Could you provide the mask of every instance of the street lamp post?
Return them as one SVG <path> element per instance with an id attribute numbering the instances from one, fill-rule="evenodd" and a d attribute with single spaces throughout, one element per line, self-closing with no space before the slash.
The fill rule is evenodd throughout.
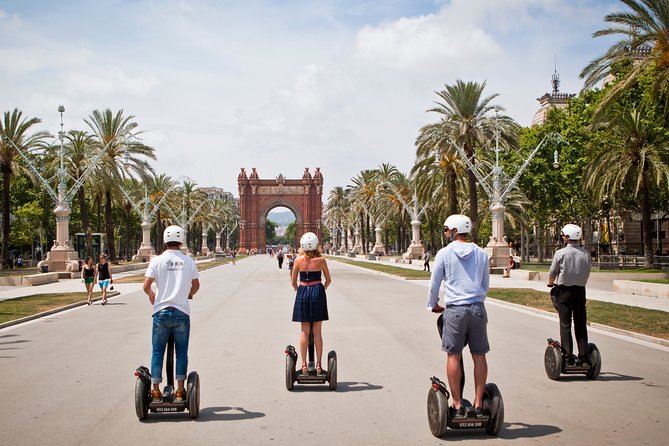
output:
<path id="1" fill-rule="evenodd" d="M 505 186 L 502 183 L 503 169 L 499 162 L 499 129 L 495 129 L 495 164 L 492 171 L 492 186 L 467 156 L 465 151 L 453 141 L 450 141 L 466 164 L 473 173 L 491 201 L 490 207 L 492 215 L 492 234 L 488 243 L 485 248 L 491 258 L 491 266 L 502 267 L 511 254 L 511 248 L 507 243 L 504 230 L 505 210 L 506 212 L 505 202 L 508 195 L 516 185 L 521 176 L 542 147 L 547 143 L 553 143 L 566 142 L 560 134 L 555 132 L 548 133 L 532 151 L 518 170 Z M 553 168 L 559 168 L 558 153 L 557 148 L 554 152 Z"/>

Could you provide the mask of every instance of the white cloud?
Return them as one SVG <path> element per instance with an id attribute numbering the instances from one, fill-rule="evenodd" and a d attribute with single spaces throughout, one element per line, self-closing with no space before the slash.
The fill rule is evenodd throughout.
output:
<path id="1" fill-rule="evenodd" d="M 1 93 L 6 108 L 20 107 L 26 115 L 42 117 L 43 128 L 55 133 L 58 128 L 57 104 L 65 104 L 67 127 L 86 129 L 83 120 L 96 108 L 124 109 L 146 130 L 145 141 L 157 149 L 156 171 L 174 176 L 187 174 L 201 184 L 218 185 L 236 193 L 236 178 L 240 167 L 257 167 L 261 177 L 300 176 L 304 167 L 322 167 L 326 190 L 336 185 L 346 185 L 357 172 L 389 162 L 406 172 L 411 168 L 415 151 L 413 144 L 420 126 L 435 119 L 425 112 L 436 98 L 434 91 L 458 79 L 488 82 L 487 93 L 500 93 L 498 101 L 521 124 L 528 125 L 539 104 L 534 100 L 548 90 L 555 56 L 565 92 L 577 92 L 581 84 L 577 74 L 586 62 L 605 50 L 604 43 L 590 38 L 591 33 L 602 26 L 604 13 L 619 2 L 612 0 L 466 0 L 436 1 L 353 2 L 349 5 L 328 1 L 315 5 L 311 2 L 219 2 L 211 0 L 140 0 L 128 3 L 79 0 L 46 12 L 33 0 L 25 0 L 25 9 L 0 11 L 0 83 L 13 86 Z"/>
<path id="2" fill-rule="evenodd" d="M 439 71 L 462 64 L 480 64 L 502 52 L 492 37 L 474 26 L 461 26 L 457 20 L 453 20 L 444 10 L 441 14 L 402 19 L 376 27 L 366 26 L 358 32 L 356 44 L 359 57 L 372 62 L 378 62 L 393 68 L 414 72 Z"/>

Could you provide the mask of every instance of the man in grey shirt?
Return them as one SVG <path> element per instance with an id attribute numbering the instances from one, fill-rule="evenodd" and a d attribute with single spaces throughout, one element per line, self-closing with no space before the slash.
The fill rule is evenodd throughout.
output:
<path id="1" fill-rule="evenodd" d="M 585 286 L 590 275 L 591 255 L 579 243 L 582 236 L 582 230 L 578 225 L 568 224 L 562 228 L 562 236 L 567 246 L 555 252 L 549 272 L 547 287 L 558 286 L 556 304 L 560 322 L 561 343 L 565 353 L 565 360 L 568 365 L 574 365 L 573 348 L 571 333 L 571 321 L 573 315 L 575 337 L 579 352 L 578 361 L 582 366 L 588 366 L 590 362 L 588 351 L 586 300 L 586 293 Z"/>

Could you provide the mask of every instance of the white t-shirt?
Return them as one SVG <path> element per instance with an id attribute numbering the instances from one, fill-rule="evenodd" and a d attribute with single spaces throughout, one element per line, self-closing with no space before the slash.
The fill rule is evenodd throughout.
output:
<path id="1" fill-rule="evenodd" d="M 155 257 L 151 260 L 144 277 L 154 278 L 158 289 L 154 303 L 154 314 L 163 309 L 169 307 L 173 307 L 185 313 L 190 315 L 190 306 L 188 301 L 188 297 L 192 284 L 192 280 L 199 278 L 199 273 L 194 261 L 191 257 L 185 255 L 178 250 L 167 249 L 159 256 Z"/>

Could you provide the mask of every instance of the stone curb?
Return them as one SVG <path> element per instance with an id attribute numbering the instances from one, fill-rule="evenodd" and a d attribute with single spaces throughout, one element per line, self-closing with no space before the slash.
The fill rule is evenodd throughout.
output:
<path id="1" fill-rule="evenodd" d="M 82 302 L 77 302 L 61 307 L 56 308 L 43 312 L 17 319 L 5 322 L 0 324 L 0 330 L 9 327 L 50 315 L 64 311 L 81 306 L 86 305 L 86 301 L 80 301 Z M 108 300 L 113 297 L 117 296 L 121 294 L 119 291 L 112 291 L 107 293 Z M 100 301 L 102 297 L 98 297 L 93 299 L 92 298 L 92 302 Z"/>

